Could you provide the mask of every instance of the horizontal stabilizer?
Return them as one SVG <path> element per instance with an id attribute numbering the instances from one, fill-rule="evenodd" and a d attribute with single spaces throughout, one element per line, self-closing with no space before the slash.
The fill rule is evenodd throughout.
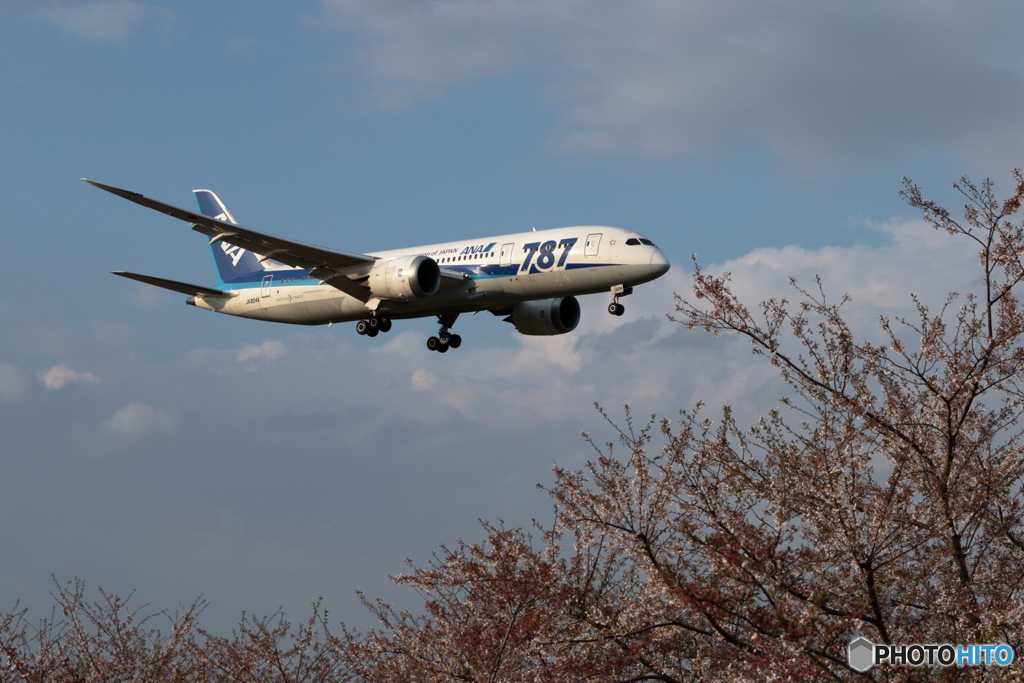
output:
<path id="1" fill-rule="evenodd" d="M 111 273 L 120 276 L 180 293 L 195 296 L 208 296 L 223 297 L 232 296 L 231 292 L 160 278 L 127 272 L 121 271 L 114 271 Z"/>

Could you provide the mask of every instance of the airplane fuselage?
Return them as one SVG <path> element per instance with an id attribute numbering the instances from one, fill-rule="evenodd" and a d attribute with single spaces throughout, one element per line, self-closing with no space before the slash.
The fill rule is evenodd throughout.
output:
<path id="1" fill-rule="evenodd" d="M 618 285 L 629 287 L 651 281 L 666 272 L 670 264 L 658 248 L 635 232 L 604 226 L 586 226 L 537 231 L 368 253 L 380 261 L 401 257 L 420 255 L 433 259 L 446 275 L 457 274 L 463 281 L 422 299 L 362 301 L 320 281 L 307 270 L 281 266 L 253 273 L 223 283 L 220 288 L 232 292 L 230 297 L 195 296 L 189 301 L 200 307 L 231 315 L 283 323 L 313 325 L 360 320 L 374 314 L 396 319 L 499 309 L 524 301 L 605 292 Z M 343 273 L 356 280 L 370 274 L 371 264 L 352 267 Z"/>

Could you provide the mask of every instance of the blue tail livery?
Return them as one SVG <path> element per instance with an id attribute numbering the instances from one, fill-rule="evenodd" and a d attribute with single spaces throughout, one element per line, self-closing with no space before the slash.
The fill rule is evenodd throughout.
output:
<path id="1" fill-rule="evenodd" d="M 221 284 L 267 269 L 253 252 L 223 240 L 219 240 L 209 245 L 218 279 Z M 199 189 L 193 191 L 202 215 L 237 226 L 237 221 L 216 194 L 209 190 Z"/>

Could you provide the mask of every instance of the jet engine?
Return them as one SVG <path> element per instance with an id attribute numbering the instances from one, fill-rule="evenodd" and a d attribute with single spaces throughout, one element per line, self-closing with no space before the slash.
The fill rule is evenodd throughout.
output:
<path id="1" fill-rule="evenodd" d="M 390 300 L 399 300 L 418 299 L 431 296 L 437 292 L 440 286 L 441 276 L 439 267 L 433 259 L 420 255 L 393 258 L 376 263 L 370 271 L 367 284 L 375 297 Z"/>
<path id="2" fill-rule="evenodd" d="M 580 318 L 580 305 L 574 296 L 542 300 L 521 302 L 514 305 L 512 315 L 505 320 L 513 323 L 518 332 L 525 335 L 544 336 L 563 334 L 574 330 L 578 325 Z"/>

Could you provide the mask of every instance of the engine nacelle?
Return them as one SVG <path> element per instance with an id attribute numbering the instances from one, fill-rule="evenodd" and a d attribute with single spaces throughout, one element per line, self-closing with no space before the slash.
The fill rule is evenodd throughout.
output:
<path id="1" fill-rule="evenodd" d="M 579 322 L 581 313 L 579 304 L 575 297 L 568 297 L 516 303 L 510 319 L 518 332 L 525 335 L 548 336 L 567 333 L 575 329 Z"/>
<path id="2" fill-rule="evenodd" d="M 438 291 L 441 281 L 440 269 L 436 261 L 426 256 L 419 255 L 393 258 L 375 264 L 369 274 L 368 286 L 375 297 L 380 299 L 395 300 L 417 299 L 431 296 Z"/>

